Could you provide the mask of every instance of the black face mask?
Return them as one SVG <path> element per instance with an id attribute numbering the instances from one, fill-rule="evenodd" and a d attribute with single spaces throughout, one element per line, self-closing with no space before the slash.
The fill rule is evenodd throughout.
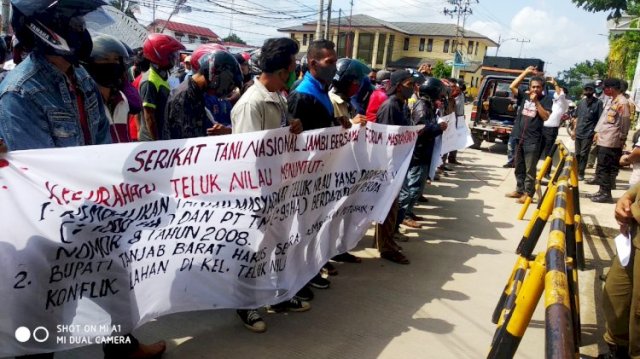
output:
<path id="1" fill-rule="evenodd" d="M 86 67 L 87 70 L 96 82 L 101 86 L 113 89 L 121 89 L 123 86 L 123 82 L 124 66 L 121 64 L 117 64 L 109 63 L 101 64 L 89 63 Z"/>

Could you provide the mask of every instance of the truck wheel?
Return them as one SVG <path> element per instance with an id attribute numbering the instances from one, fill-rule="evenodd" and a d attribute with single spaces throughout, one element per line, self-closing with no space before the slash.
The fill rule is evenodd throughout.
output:
<path id="1" fill-rule="evenodd" d="M 471 148 L 474 149 L 480 149 L 483 141 L 483 138 L 476 135 L 472 135 L 473 143 L 473 145 L 469 147 Z"/>

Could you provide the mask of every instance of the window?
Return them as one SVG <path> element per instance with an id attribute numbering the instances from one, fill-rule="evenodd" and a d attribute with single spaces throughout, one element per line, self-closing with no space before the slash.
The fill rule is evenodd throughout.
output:
<path id="1" fill-rule="evenodd" d="M 476 42 L 475 46 L 475 50 L 474 55 L 477 55 L 478 54 L 479 42 Z"/>
<path id="2" fill-rule="evenodd" d="M 448 53 L 449 51 L 449 46 L 450 42 L 448 39 L 444 41 L 443 50 L 444 53 Z"/>
<path id="3" fill-rule="evenodd" d="M 419 51 L 424 51 L 425 49 L 425 39 L 423 38 L 420 39 L 419 47 Z"/>
<path id="4" fill-rule="evenodd" d="M 176 33 L 175 31 L 174 36 L 178 41 L 182 41 L 182 39 L 184 35 L 184 34 L 177 32 Z"/>
<path id="5" fill-rule="evenodd" d="M 428 39 L 427 46 L 427 52 L 432 52 L 433 48 L 433 39 L 429 38 L 431 39 Z"/>
<path id="6" fill-rule="evenodd" d="M 373 48 L 374 36 L 373 34 L 366 34 L 360 33 L 359 38 L 357 52 L 357 58 L 364 60 L 365 63 L 371 63 L 372 59 Z"/>
<path id="7" fill-rule="evenodd" d="M 387 53 L 387 57 L 386 62 L 387 64 L 391 62 L 393 54 L 393 49 L 395 41 L 395 35 L 390 35 L 389 39 L 389 43 L 387 45 L 388 49 Z"/>
<path id="8" fill-rule="evenodd" d="M 188 39 L 189 43 L 195 43 L 197 37 L 193 35 L 188 35 Z"/>
<path id="9" fill-rule="evenodd" d="M 307 34 L 303 34 L 303 36 L 302 45 L 305 46 L 307 45 Z"/>
<path id="10" fill-rule="evenodd" d="M 382 64 L 384 55 L 384 51 L 386 44 L 386 34 L 379 34 L 378 44 L 377 55 L 377 62 Z"/>
<path id="11" fill-rule="evenodd" d="M 451 49 L 451 53 L 455 53 L 457 48 L 457 44 L 458 46 L 457 40 L 453 40 L 452 43 Z"/>
<path id="12" fill-rule="evenodd" d="M 467 54 L 471 55 L 472 53 L 473 55 L 474 43 L 473 41 L 469 41 L 467 50 Z"/>
<path id="13" fill-rule="evenodd" d="M 309 43 L 310 43 L 314 41 L 314 34 L 309 34 Z"/>
<path id="14" fill-rule="evenodd" d="M 409 48 L 410 39 L 406 37 L 405 36 L 404 41 L 403 50 L 408 52 Z"/>

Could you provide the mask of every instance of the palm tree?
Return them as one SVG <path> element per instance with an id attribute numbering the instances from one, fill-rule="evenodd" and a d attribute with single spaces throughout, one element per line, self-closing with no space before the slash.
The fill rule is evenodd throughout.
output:
<path id="1" fill-rule="evenodd" d="M 136 12 L 140 9 L 137 1 L 127 0 L 110 0 L 110 5 L 121 11 L 126 15 L 137 21 L 137 20 L 134 14 Z"/>

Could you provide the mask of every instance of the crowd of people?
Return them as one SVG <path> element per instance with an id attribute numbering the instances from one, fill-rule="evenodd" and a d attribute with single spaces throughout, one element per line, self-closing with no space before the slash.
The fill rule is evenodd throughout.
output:
<path id="1" fill-rule="evenodd" d="M 606 323 L 605 341 L 610 351 L 597 357 L 606 359 L 640 358 L 640 263 L 637 258 L 640 253 L 640 235 L 637 230 L 637 224 L 640 220 L 640 191 L 640 131 L 635 133 L 631 151 L 623 156 L 632 117 L 636 112 L 633 102 L 629 100 L 626 81 L 614 78 L 584 84 L 582 96 L 578 102 L 569 133 L 574 140 L 579 181 L 597 185 L 600 189 L 596 193 L 588 195 L 591 201 L 599 203 L 613 203 L 612 191 L 621 166 L 635 165 L 630 181 L 631 189 L 617 201 L 615 213 L 621 232 L 629 238 L 631 248 L 630 261 L 623 266 L 617 256 L 612 261 L 611 268 L 606 277 L 602 302 Z M 509 162 L 505 167 L 515 167 L 516 191 L 506 194 L 522 204 L 529 197 L 533 198 L 538 160 L 551 154 L 551 146 L 556 140 L 561 117 L 568 110 L 567 91 L 551 79 L 556 92 L 551 97 L 545 90 L 547 79 L 541 77 L 535 67 L 528 67 L 512 83 L 510 87 L 518 106 L 516 121 L 511 135 L 513 151 L 513 166 Z M 595 177 L 585 181 L 586 167 L 593 167 L 597 157 Z M 528 89 L 524 91 L 519 86 L 526 77 L 530 77 Z"/>
<path id="2" fill-rule="evenodd" d="M 445 155 L 439 168 L 432 168 L 433 157 L 437 155 L 436 140 L 448 126 L 438 118 L 451 114 L 464 118 L 465 86 L 459 79 L 435 78 L 426 64 L 416 69 L 372 69 L 356 59 L 338 58 L 334 42 L 319 39 L 310 43 L 307 52 L 298 63 L 299 44 L 289 37 L 267 39 L 258 52 L 233 54 L 220 44 L 204 44 L 189 54 L 178 40 L 166 34 L 150 33 L 140 49 L 132 49 L 119 39 L 105 34 L 89 36 L 83 16 L 104 4 L 98 0 L 75 2 L 56 1 L 35 3 L 27 0 L 12 0 L 14 38 L 9 43 L 15 68 L 3 73 L 0 85 L 0 152 L 140 141 L 167 140 L 244 133 L 288 127 L 292 133 L 338 126 L 346 128 L 371 122 L 399 126 L 424 125 L 418 137 L 401 190 L 383 223 L 375 226 L 374 244 L 382 259 L 405 265 L 411 263 L 398 243 L 406 240 L 399 227 L 419 228 L 422 218 L 414 213 L 415 204 L 428 201 L 423 195 L 427 183 L 447 174 L 451 164 L 459 164 L 455 151 Z M 590 152 L 597 152 L 596 177 L 587 183 L 599 184 L 599 191 L 590 197 L 593 202 L 612 202 L 611 193 L 620 165 L 640 163 L 640 140 L 635 139 L 636 147 L 628 155 L 622 156 L 634 109 L 625 95 L 627 84 L 617 78 L 584 85 L 583 98 L 578 102 L 573 130 L 580 181 L 584 179 Z M 567 90 L 552 80 L 555 96 L 545 96 L 546 79 L 539 75 L 534 67 L 529 67 L 509 86 L 517 101 L 518 113 L 510 141 L 517 188 L 507 195 L 522 203 L 529 197 L 533 197 L 537 162 L 549 154 L 558 134 L 561 118 L 568 109 Z M 639 334 L 637 318 L 630 324 L 617 314 L 626 308 L 638 312 L 638 303 L 632 304 L 628 286 L 636 277 L 634 297 L 637 303 L 638 267 L 637 263 L 633 273 L 623 267 L 610 271 L 605 290 L 613 298 L 625 286 L 626 298 L 610 301 L 607 311 L 607 341 L 614 350 L 636 350 L 640 339 L 632 342 Z M 318 274 L 290 300 L 267 307 L 268 312 L 303 312 L 310 309 L 314 289 L 330 288 L 329 276 L 337 274 L 337 269 L 328 261 Z M 132 344 L 104 346 L 105 358 L 148 358 L 160 356 L 167 346 L 163 341 L 148 345 L 140 343 L 128 333 Z M 640 219 L 634 211 L 637 191 L 631 191 L 618 202 L 617 212 L 620 222 L 629 225 L 632 218 Z M 245 327 L 255 332 L 264 332 L 267 328 L 258 308 L 236 310 Z M 347 252 L 331 258 L 333 262 L 359 263 L 361 259 Z M 639 164 L 632 177 L 635 182 L 640 180 Z M 528 90 L 519 86 L 528 77 Z M 28 356 L 50 358 L 52 354 Z M 637 237 L 634 241 L 638 253 Z"/>
<path id="3" fill-rule="evenodd" d="M 422 195 L 427 182 L 451 169 L 444 165 L 433 171 L 431 166 L 436 138 L 446 129 L 446 123 L 438 123 L 438 118 L 453 112 L 464 116 L 464 84 L 455 79 L 438 79 L 431 76 L 431 68 L 375 70 L 357 60 L 337 57 L 335 44 L 327 40 L 314 40 L 300 62 L 296 60 L 299 44 L 290 38 L 274 38 L 266 40 L 260 50 L 252 54 L 233 54 L 219 44 L 203 44 L 189 55 L 178 40 L 166 34 L 150 33 L 140 49 L 132 49 L 117 38 L 104 34 L 90 36 L 83 16 L 98 9 L 103 1 L 95 0 L 81 2 L 12 0 L 14 37 L 11 43 L 15 68 L 2 74 L 4 78 L 0 84 L 0 154 L 9 151 L 144 141 L 166 140 L 243 133 L 288 127 L 293 133 L 336 126 L 347 128 L 372 122 L 399 126 L 424 125 L 411 159 L 411 165 L 398 197 L 383 224 L 375 226 L 375 245 L 382 258 L 398 264 L 410 264 L 397 241 L 407 241 L 399 230 L 400 224 L 417 229 L 421 220 L 412 210 L 417 202 L 429 200 Z M 327 275 L 337 275 L 337 269 L 328 261 L 322 270 L 290 300 L 267 307 L 268 312 L 302 312 L 309 309 L 313 294 L 311 288 L 324 289 L 331 287 Z M 159 356 L 167 348 L 163 341 L 148 345 L 140 343 L 128 333 L 132 344 L 104 346 L 105 358 L 146 358 Z M 266 326 L 257 309 L 236 311 L 244 325 L 253 332 L 265 332 Z M 348 252 L 331 258 L 336 262 L 360 263 L 361 259 Z M 442 159 L 453 164 L 459 163 L 453 152 Z M 26 356 L 51 358 L 53 354 Z"/>

